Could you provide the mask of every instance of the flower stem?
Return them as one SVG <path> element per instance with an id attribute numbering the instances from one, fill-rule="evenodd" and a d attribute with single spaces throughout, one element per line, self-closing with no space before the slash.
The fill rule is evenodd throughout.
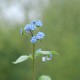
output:
<path id="1" fill-rule="evenodd" d="M 32 53 L 33 59 L 33 65 L 32 63 L 33 67 L 33 80 L 35 80 L 35 55 L 34 57 L 35 51 L 35 44 L 33 44 L 33 55 Z"/>

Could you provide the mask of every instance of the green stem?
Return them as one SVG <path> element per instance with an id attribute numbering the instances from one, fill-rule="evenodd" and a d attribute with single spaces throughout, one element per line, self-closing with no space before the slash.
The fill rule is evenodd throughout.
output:
<path id="1" fill-rule="evenodd" d="M 33 54 L 32 52 L 33 61 L 32 65 L 33 71 L 33 75 L 32 80 L 35 80 L 35 44 L 33 44 Z M 33 32 L 31 32 L 31 36 L 33 37 Z"/>
<path id="2" fill-rule="evenodd" d="M 33 43 L 33 55 L 32 53 L 33 59 L 33 80 L 35 80 L 35 55 L 34 57 L 35 51 L 35 45 Z"/>

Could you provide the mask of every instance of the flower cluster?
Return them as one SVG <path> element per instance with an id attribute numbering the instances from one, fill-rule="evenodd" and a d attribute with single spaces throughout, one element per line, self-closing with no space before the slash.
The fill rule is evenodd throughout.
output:
<path id="1" fill-rule="evenodd" d="M 35 21 L 30 24 L 28 24 L 24 27 L 24 31 L 30 34 L 32 35 L 30 36 L 32 36 L 30 41 L 32 41 L 30 42 L 34 44 L 37 40 L 40 40 L 44 38 L 45 34 L 43 32 L 39 32 L 35 35 L 33 34 L 36 28 L 38 27 L 42 27 L 42 22 L 39 20 Z M 22 28 L 20 31 L 22 35 Z"/>
<path id="2" fill-rule="evenodd" d="M 44 33 L 39 31 L 37 34 L 34 34 L 34 32 L 36 29 L 37 28 L 42 27 L 43 23 L 42 25 L 42 22 L 39 20 L 32 22 L 31 23 L 26 25 L 24 28 L 25 33 L 27 33 L 31 35 L 31 40 L 29 41 L 33 44 L 35 44 L 37 40 L 42 40 L 44 38 L 45 34 Z M 52 53 L 49 51 L 43 51 L 40 49 L 39 49 L 35 52 L 38 53 L 39 53 L 43 55 L 42 57 L 42 61 L 45 62 L 46 62 L 52 59 Z M 23 31 L 21 27 L 20 33 L 23 34 Z"/>
<path id="3" fill-rule="evenodd" d="M 37 27 L 42 27 L 42 22 L 39 20 L 35 21 L 30 24 L 27 24 L 24 28 L 24 30 L 28 33 L 29 33 L 33 32 L 36 28 Z"/>
<path id="4" fill-rule="evenodd" d="M 52 59 L 52 54 L 50 54 L 49 56 L 43 56 L 42 59 L 43 62 L 46 62 Z M 50 57 L 49 56 L 50 56 Z"/>
<path id="5" fill-rule="evenodd" d="M 39 40 L 43 39 L 45 35 L 44 34 L 43 32 L 38 32 L 36 35 L 31 38 L 31 43 L 35 43 L 38 39 Z"/>
<path id="6" fill-rule="evenodd" d="M 27 33 L 31 33 L 30 32 L 35 30 L 36 28 L 37 27 L 33 24 L 27 24 L 24 28 L 24 29 Z"/>
<path id="7" fill-rule="evenodd" d="M 41 39 L 45 37 L 43 36 L 45 36 L 43 32 L 38 32 L 36 36 L 37 39 Z"/>

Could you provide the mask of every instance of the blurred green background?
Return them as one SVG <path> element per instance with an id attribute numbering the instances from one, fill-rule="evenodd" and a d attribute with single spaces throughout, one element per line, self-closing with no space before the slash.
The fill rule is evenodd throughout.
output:
<path id="1" fill-rule="evenodd" d="M 51 61 L 44 63 L 42 62 L 40 57 L 36 59 L 36 78 L 37 80 L 39 76 L 43 74 L 43 75 L 47 75 L 51 76 L 52 80 L 80 80 L 80 1 L 78 0 L 51 0 L 48 8 L 43 11 L 43 16 L 41 20 L 42 20 L 44 25 L 42 29 L 41 27 L 40 30 L 45 32 L 46 34 L 45 38 L 42 43 L 38 42 L 36 48 L 41 48 L 44 50 L 54 50 L 56 51 L 61 54 L 59 56 L 55 55 L 53 57 L 52 61 Z M 9 25 L 9 23 L 12 24 L 8 21 L 4 22 L 4 20 L 0 19 L 0 80 L 32 80 L 32 61 L 30 60 L 28 60 L 22 63 L 15 65 L 11 63 L 16 60 L 19 56 L 26 54 L 28 54 L 32 52 L 32 46 L 29 40 L 30 38 L 30 36 L 29 35 L 23 36 L 21 36 L 19 32 L 20 28 L 20 27 L 24 27 L 29 21 L 27 18 L 27 20 L 21 24 L 11 25 Z M 0 9 L 1 11 L 1 7 Z M 28 20 L 28 22 L 27 21 Z"/>

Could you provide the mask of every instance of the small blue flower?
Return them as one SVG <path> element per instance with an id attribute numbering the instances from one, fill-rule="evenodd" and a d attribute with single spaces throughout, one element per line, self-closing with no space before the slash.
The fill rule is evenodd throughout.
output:
<path id="1" fill-rule="evenodd" d="M 41 20 L 38 20 L 34 22 L 37 27 L 42 27 L 43 25 Z"/>
<path id="2" fill-rule="evenodd" d="M 44 38 L 45 34 L 42 32 L 38 32 L 36 36 L 37 39 L 41 39 Z"/>
<path id="3" fill-rule="evenodd" d="M 36 26 L 32 24 L 27 24 L 24 28 L 24 29 L 27 33 L 31 33 L 30 32 L 35 30 L 36 28 Z"/>
<path id="4" fill-rule="evenodd" d="M 33 36 L 31 39 L 31 43 L 35 43 L 37 41 L 36 36 Z"/>
<path id="5" fill-rule="evenodd" d="M 42 59 L 43 62 L 47 62 L 47 56 L 43 56 Z"/>
<path id="6" fill-rule="evenodd" d="M 50 61 L 52 58 L 52 54 L 48 55 L 50 56 L 44 56 L 42 57 L 42 61 L 45 62 Z"/>

